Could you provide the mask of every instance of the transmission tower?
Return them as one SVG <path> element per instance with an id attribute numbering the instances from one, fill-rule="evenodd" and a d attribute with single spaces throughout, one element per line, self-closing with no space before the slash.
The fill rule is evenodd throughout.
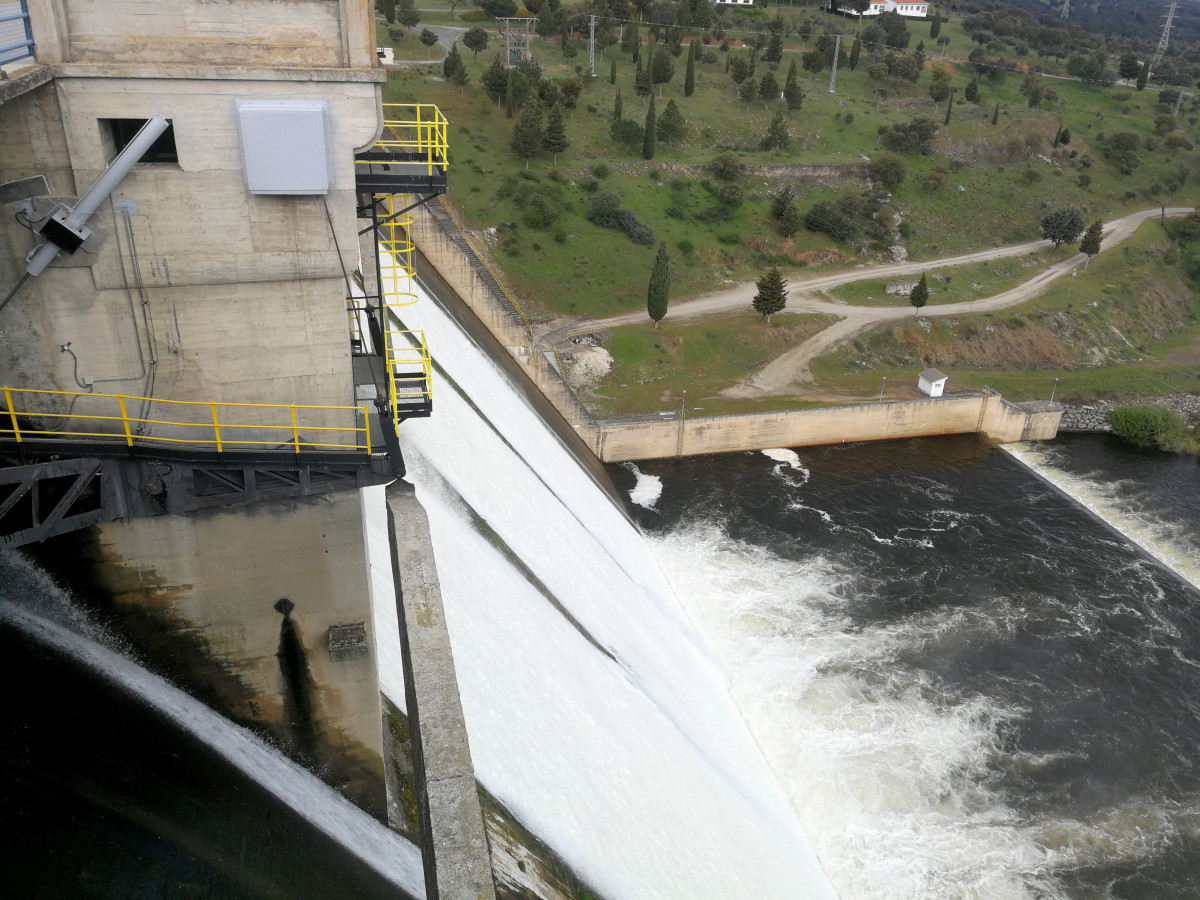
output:
<path id="1" fill-rule="evenodd" d="M 1165 17 L 1166 21 L 1163 28 L 1156 51 L 1151 64 L 1151 69 L 1157 66 L 1161 61 L 1168 47 L 1169 41 L 1169 37 L 1174 17 L 1178 4 L 1177 0 L 1173 0 Z"/>
<path id="2" fill-rule="evenodd" d="M 1068 17 L 1070 2 L 1070 0 L 1064 0 L 1064 2 L 1060 12 L 1060 18 L 1065 21 Z"/>
<path id="3" fill-rule="evenodd" d="M 596 16 L 592 14 L 589 18 L 588 61 L 590 77 L 596 77 L 595 64 L 595 38 Z"/>

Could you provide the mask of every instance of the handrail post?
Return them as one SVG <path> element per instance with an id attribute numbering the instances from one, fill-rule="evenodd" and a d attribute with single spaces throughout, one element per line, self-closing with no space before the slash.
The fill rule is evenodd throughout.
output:
<path id="1" fill-rule="evenodd" d="M 364 418 L 364 425 L 366 452 L 369 457 L 371 453 L 371 440 L 368 407 L 365 403 L 362 407 Z"/>
<path id="2" fill-rule="evenodd" d="M 300 446 L 298 432 L 296 409 L 294 404 L 290 406 L 291 412 L 292 423 L 293 431 L 293 438 L 295 451 L 298 455 L 300 452 Z"/>
<path id="3" fill-rule="evenodd" d="M 119 405 L 127 443 L 127 446 L 132 447 L 133 445 L 132 437 L 127 414 L 124 395 L 118 395 Z"/>
<path id="4" fill-rule="evenodd" d="M 16 442 L 20 443 L 22 439 L 9 388 L 6 385 L 3 390 Z"/>
<path id="5" fill-rule="evenodd" d="M 212 401 L 211 407 L 215 439 L 218 453 L 222 452 L 222 442 L 220 430 L 216 403 Z"/>

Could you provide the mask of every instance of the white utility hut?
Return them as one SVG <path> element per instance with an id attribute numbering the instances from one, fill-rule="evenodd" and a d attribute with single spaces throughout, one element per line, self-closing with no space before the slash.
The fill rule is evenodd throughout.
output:
<path id="1" fill-rule="evenodd" d="M 948 376 L 935 369 L 931 368 L 920 372 L 918 380 L 918 389 L 924 394 L 931 398 L 941 397 L 943 393 Z"/>

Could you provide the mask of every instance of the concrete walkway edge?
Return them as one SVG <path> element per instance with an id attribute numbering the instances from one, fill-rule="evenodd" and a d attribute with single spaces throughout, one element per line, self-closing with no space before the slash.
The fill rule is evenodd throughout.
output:
<path id="1" fill-rule="evenodd" d="M 404 682 L 417 786 L 427 900 L 496 900 L 489 851 L 464 719 L 427 518 L 410 485 L 397 480 L 385 490 L 400 636 L 404 659 Z"/>

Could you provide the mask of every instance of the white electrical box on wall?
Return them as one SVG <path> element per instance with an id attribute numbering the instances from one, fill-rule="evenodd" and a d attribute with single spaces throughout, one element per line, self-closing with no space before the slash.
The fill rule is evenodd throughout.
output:
<path id="1" fill-rule="evenodd" d="M 334 184 L 331 120 L 328 101 L 322 100 L 299 100 L 277 99 L 243 100 L 235 100 L 241 153 L 247 188 L 254 194 L 303 195 L 327 194 Z"/>

